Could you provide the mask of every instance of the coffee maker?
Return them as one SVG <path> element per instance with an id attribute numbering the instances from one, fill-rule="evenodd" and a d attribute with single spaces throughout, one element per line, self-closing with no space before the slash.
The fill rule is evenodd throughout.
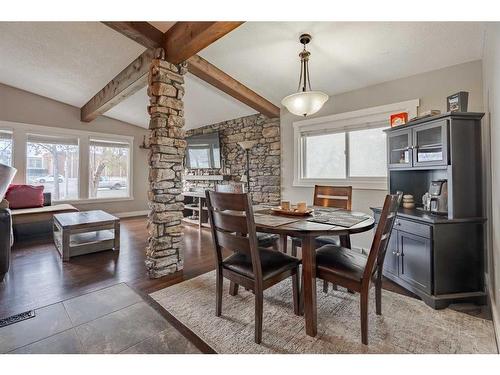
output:
<path id="1" fill-rule="evenodd" d="M 429 189 L 430 201 L 430 211 L 435 214 L 446 215 L 448 214 L 448 193 L 447 182 L 446 179 L 432 181 Z"/>

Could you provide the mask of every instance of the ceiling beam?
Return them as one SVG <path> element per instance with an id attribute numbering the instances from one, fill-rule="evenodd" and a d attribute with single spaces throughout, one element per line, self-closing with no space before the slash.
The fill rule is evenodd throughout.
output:
<path id="1" fill-rule="evenodd" d="M 187 60 L 189 72 L 236 99 L 268 117 L 279 117 L 280 109 L 267 100 L 204 59 L 197 55 L 191 55 L 196 49 L 200 50 L 221 37 L 241 24 L 241 22 L 177 22 L 165 35 L 147 22 L 102 22 L 109 27 L 148 48 L 148 49 L 121 72 L 81 108 L 81 121 L 89 122 L 139 90 L 146 86 L 149 63 L 153 57 L 152 48 L 162 47 L 172 50 L 183 50 L 173 57 L 179 58 L 183 61 Z M 169 35 L 179 43 L 183 43 L 183 48 L 168 47 Z M 188 34 L 182 38 L 181 30 Z M 183 60 L 184 56 L 189 56 Z"/>
<path id="2" fill-rule="evenodd" d="M 104 113 L 126 98 L 132 95 L 139 90 L 146 86 L 151 61 L 154 57 L 154 50 L 148 49 L 137 58 L 116 76 L 81 108 L 81 121 L 86 122 L 90 122 L 100 115 Z"/>
<path id="3" fill-rule="evenodd" d="M 244 22 L 176 22 L 165 34 L 165 39 L 164 46 L 166 54 L 166 60 L 174 64 L 177 64 L 185 61 L 242 24 Z"/>
<path id="4" fill-rule="evenodd" d="M 227 74 L 198 55 L 195 55 L 187 60 L 188 64 L 188 71 L 194 75 L 222 91 L 259 112 L 271 118 L 280 116 L 280 108 L 247 87 Z"/>
<path id="5" fill-rule="evenodd" d="M 106 22 L 102 22 L 102 23 L 142 45 L 148 48 L 155 48 L 159 47 L 163 44 L 163 40 L 164 34 L 154 26 L 147 22 L 129 22 L 125 21 L 119 22 Z"/>

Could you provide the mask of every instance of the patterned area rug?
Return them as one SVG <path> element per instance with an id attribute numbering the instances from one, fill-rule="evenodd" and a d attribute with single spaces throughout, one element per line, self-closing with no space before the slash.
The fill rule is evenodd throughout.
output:
<path id="1" fill-rule="evenodd" d="M 383 317 L 375 315 L 374 294 L 370 298 L 369 327 L 369 346 L 363 346 L 360 341 L 359 294 L 352 295 L 340 290 L 324 294 L 318 281 L 318 335 L 314 338 L 305 335 L 304 319 L 294 315 L 292 309 L 291 282 L 285 281 L 265 291 L 264 298 L 263 338 L 261 346 L 254 343 L 254 294 L 241 288 L 238 296 L 233 297 L 228 294 L 229 282 L 225 279 L 222 317 L 215 317 L 215 272 L 211 272 L 156 292 L 150 295 L 172 314 L 215 349 L 219 353 L 416 353 L 497 353 L 492 322 L 448 309 L 433 310 L 421 301 L 384 290 L 382 300 Z"/>

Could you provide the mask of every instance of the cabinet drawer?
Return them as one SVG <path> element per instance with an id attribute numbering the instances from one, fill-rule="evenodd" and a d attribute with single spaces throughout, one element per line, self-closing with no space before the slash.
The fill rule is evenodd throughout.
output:
<path id="1" fill-rule="evenodd" d="M 413 221 L 397 218 L 394 224 L 394 228 L 400 231 L 406 232 L 412 234 L 427 238 L 431 238 L 432 230 L 431 226 L 424 224 L 418 223 Z"/>

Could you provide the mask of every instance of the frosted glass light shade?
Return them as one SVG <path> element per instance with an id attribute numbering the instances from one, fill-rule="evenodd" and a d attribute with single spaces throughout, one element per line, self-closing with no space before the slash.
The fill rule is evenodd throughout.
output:
<path id="1" fill-rule="evenodd" d="M 282 104 L 293 114 L 301 116 L 306 116 L 311 115 L 319 111 L 328 99 L 328 95 L 320 91 L 307 91 L 303 92 L 298 92 L 290 95 L 286 97 L 282 100 Z"/>

